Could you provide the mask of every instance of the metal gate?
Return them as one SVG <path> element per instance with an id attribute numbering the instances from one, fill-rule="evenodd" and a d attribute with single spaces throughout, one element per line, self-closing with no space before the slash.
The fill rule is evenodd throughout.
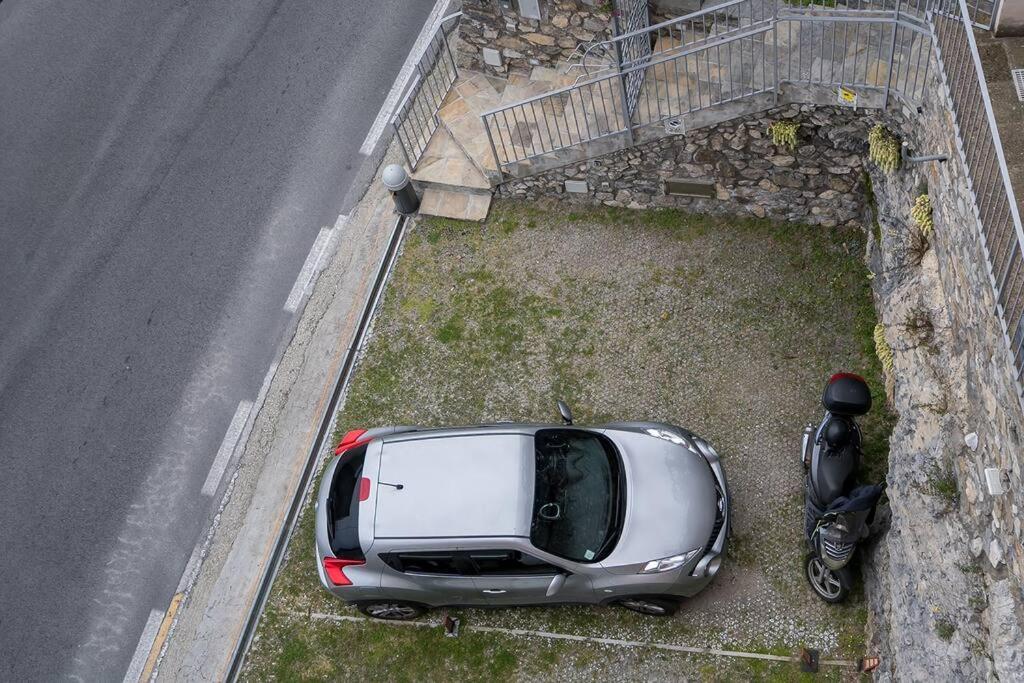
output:
<path id="1" fill-rule="evenodd" d="M 613 13 L 613 25 L 615 36 L 628 36 L 623 40 L 615 42 L 616 55 L 620 72 L 650 60 L 652 53 L 651 36 L 646 30 L 649 26 L 649 17 L 648 0 L 615 0 L 616 9 Z M 633 115 L 637 105 L 646 70 L 636 69 L 622 76 L 626 107 L 629 117 Z"/>

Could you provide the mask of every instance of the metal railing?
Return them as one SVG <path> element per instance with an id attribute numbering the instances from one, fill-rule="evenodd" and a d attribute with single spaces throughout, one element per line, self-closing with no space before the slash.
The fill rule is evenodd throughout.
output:
<path id="1" fill-rule="evenodd" d="M 433 134 L 439 125 L 438 111 L 458 76 L 456 62 L 448 37 L 456 29 L 460 11 L 442 19 L 426 47 L 416 66 L 415 76 L 399 105 L 392 119 L 391 124 L 410 169 L 414 171 Z"/>
<path id="2" fill-rule="evenodd" d="M 621 67 L 626 68 L 662 58 L 683 50 L 742 30 L 763 22 L 774 16 L 774 0 L 730 0 L 718 5 L 642 28 L 627 27 L 623 33 L 611 39 L 591 44 L 584 53 L 582 63 L 586 66 L 586 56 L 593 51 L 613 52 L 620 44 L 622 53 Z M 650 49 L 639 50 L 629 47 L 645 41 Z"/>
<path id="3" fill-rule="evenodd" d="M 990 270 L 998 314 L 1013 361 L 1018 394 L 1022 401 L 1021 380 L 1024 369 L 1024 230 L 1006 162 L 1001 141 L 973 31 L 969 3 L 965 0 L 939 0 L 928 14 L 944 83 L 950 99 L 961 157 L 967 173 L 979 219 L 983 247 Z"/>
<path id="4" fill-rule="evenodd" d="M 927 0 L 852 0 L 837 8 L 789 6 L 775 0 L 733 0 L 704 11 L 621 35 L 607 42 L 632 40 L 645 34 L 655 44 L 651 55 L 634 65 L 624 64 L 620 70 L 486 112 L 481 116 L 501 172 L 521 176 L 595 155 L 586 148 L 600 142 L 599 154 L 610 150 L 609 139 L 625 145 L 633 144 L 638 130 L 671 122 L 684 115 L 770 92 L 778 95 L 783 84 L 857 88 L 878 93 L 874 106 L 885 106 L 891 94 L 913 105 L 922 100 L 930 62 L 931 34 L 923 15 Z M 634 93 L 631 85 L 643 83 Z"/>

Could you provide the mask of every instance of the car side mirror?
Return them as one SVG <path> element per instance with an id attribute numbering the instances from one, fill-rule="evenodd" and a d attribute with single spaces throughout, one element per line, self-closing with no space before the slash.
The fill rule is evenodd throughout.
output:
<path id="1" fill-rule="evenodd" d="M 567 574 L 563 573 L 557 573 L 552 579 L 546 591 L 546 597 L 551 597 L 558 593 L 562 588 L 565 582 Z"/>
<path id="2" fill-rule="evenodd" d="M 557 407 L 562 420 L 565 425 L 573 425 L 573 420 L 572 413 L 568 405 L 564 401 L 560 400 L 557 403 Z"/>

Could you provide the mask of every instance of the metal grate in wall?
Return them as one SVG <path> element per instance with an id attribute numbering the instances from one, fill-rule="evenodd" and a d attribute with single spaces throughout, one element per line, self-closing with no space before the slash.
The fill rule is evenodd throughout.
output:
<path id="1" fill-rule="evenodd" d="M 1011 74 L 1018 98 L 1022 102 L 1024 102 L 1024 69 L 1012 69 Z"/>

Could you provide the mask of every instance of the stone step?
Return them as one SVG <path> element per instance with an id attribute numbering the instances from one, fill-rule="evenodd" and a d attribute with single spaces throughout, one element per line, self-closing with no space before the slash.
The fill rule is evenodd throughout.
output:
<path id="1" fill-rule="evenodd" d="M 456 190 L 461 189 L 474 192 L 490 194 L 491 184 L 483 172 L 466 154 L 444 126 L 439 126 L 432 137 L 412 175 L 413 180 L 422 186 L 430 186 Z"/>
<path id="2" fill-rule="evenodd" d="M 486 219 L 492 198 L 490 194 L 483 194 L 458 190 L 443 189 L 435 187 L 428 187 L 423 193 L 419 211 L 420 215 L 437 216 L 462 220 L 479 222 Z"/>

